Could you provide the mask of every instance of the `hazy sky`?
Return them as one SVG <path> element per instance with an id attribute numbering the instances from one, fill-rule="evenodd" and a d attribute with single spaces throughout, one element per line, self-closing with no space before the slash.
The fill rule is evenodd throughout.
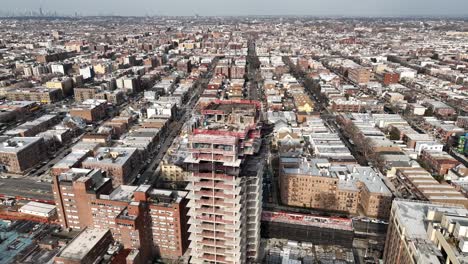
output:
<path id="1" fill-rule="evenodd" d="M 382 16 L 435 15 L 468 16 L 468 0 L 177 0 L 75 0 L 0 0 L 2 11 L 22 12 L 42 9 L 46 11 L 56 11 L 62 14 L 73 14 L 77 12 L 83 15 L 111 14 L 116 15 L 192 15 L 196 14 L 203 15 L 316 15 L 320 16 L 333 15 L 364 16 Z"/>

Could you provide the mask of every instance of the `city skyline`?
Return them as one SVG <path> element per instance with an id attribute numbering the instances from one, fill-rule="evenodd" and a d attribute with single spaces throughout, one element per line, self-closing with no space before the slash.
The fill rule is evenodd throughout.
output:
<path id="1" fill-rule="evenodd" d="M 10 14 L 23 14 L 33 12 L 48 14 L 71 15 L 79 14 L 85 16 L 104 15 L 127 16 L 190 16 L 194 15 L 209 16 L 237 16 L 260 15 L 335 16 L 368 17 L 384 17 L 435 16 L 463 17 L 468 16 L 468 12 L 460 10 L 468 10 L 468 2 L 460 0 L 451 0 L 443 2 L 432 0 L 427 1 L 419 0 L 409 2 L 398 0 L 392 2 L 379 0 L 375 1 L 369 0 L 360 0 L 359 4 L 343 0 L 332 0 L 328 1 L 318 0 L 309 1 L 299 0 L 284 2 L 276 0 L 270 1 L 261 0 L 253 1 L 240 0 L 233 3 L 224 3 L 220 5 L 217 1 L 209 0 L 201 2 L 184 1 L 175 9 L 171 3 L 157 1 L 139 0 L 130 4 L 125 1 L 111 1 L 107 0 L 101 1 L 97 4 L 90 0 L 84 0 L 76 3 L 51 0 L 34 1 L 30 0 L 24 0 L 13 2 L 3 3 L 3 15 Z"/>
<path id="2" fill-rule="evenodd" d="M 178 263 L 183 264 L 310 264 L 314 263 L 417 264 L 468 263 L 468 16 L 454 16 L 467 10 L 461 0 L 433 1 L 330 0 L 252 1 L 212 1 L 165 3 L 146 0 L 126 1 L 116 0 L 60 2 L 56 0 L 19 0 L 1 6 L 0 24 L 0 264 L 27 263 L 75 264 L 83 263 L 128 264 Z"/>

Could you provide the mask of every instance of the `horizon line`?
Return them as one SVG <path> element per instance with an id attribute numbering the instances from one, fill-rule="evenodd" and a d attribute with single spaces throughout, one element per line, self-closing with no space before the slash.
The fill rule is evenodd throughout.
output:
<path id="1" fill-rule="evenodd" d="M 321 15 L 290 14 L 263 14 L 261 15 L 257 14 L 235 15 L 236 14 L 228 15 L 229 14 L 221 15 L 201 15 L 197 14 L 189 15 L 161 15 L 157 14 L 151 15 L 126 15 L 104 14 L 86 14 L 88 15 L 62 14 L 55 15 L 15 15 L 0 15 L 0 19 L 7 18 L 34 18 L 38 19 L 43 18 L 80 18 L 95 17 L 97 18 L 102 17 L 125 18 L 189 18 L 191 17 L 208 18 L 257 18 L 273 17 L 280 18 L 286 17 L 293 18 L 406 18 L 424 18 L 461 18 L 468 19 L 468 14 L 450 14 L 440 15 L 436 14 L 404 15 L 341 15 L 337 14 Z"/>

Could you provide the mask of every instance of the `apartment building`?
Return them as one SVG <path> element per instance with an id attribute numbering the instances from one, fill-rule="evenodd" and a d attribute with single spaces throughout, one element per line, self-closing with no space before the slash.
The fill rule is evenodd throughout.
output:
<path id="1" fill-rule="evenodd" d="M 468 213 L 466 209 L 454 206 L 433 204 L 425 202 L 417 201 L 395 200 L 392 206 L 386 240 L 383 259 L 384 263 L 389 264 L 412 263 L 416 264 L 439 263 L 464 263 L 468 261 L 467 233 Z"/>
<path id="2" fill-rule="evenodd" d="M 280 193 L 282 203 L 291 206 L 322 209 L 323 210 L 339 211 L 357 215 L 360 208 L 368 216 L 382 218 L 388 218 L 388 214 L 391 204 L 392 194 L 382 180 L 380 173 L 369 167 L 362 167 L 357 165 L 347 164 L 332 164 L 326 159 L 313 159 L 309 161 L 298 158 L 281 158 L 280 163 Z"/>
<path id="3" fill-rule="evenodd" d="M 37 137 L 15 137 L 5 141 L 0 144 L 0 172 L 4 172 L 15 173 L 20 174 L 33 167 L 46 158 L 45 152 L 43 151 L 45 147 L 43 138 Z"/>
<path id="4" fill-rule="evenodd" d="M 11 136 L 32 137 L 38 134 L 47 130 L 53 126 L 59 123 L 61 119 L 58 115 L 47 115 L 47 114 L 39 117 L 32 121 L 26 122 L 18 126 L 13 129 L 6 131 L 5 134 Z"/>
<path id="5" fill-rule="evenodd" d="M 177 69 L 180 71 L 187 72 L 185 73 L 190 73 L 191 71 L 192 66 L 192 62 L 190 60 L 186 59 L 180 59 L 176 64 Z"/>
<path id="6" fill-rule="evenodd" d="M 65 78 L 56 78 L 51 80 L 47 82 L 45 86 L 50 89 L 58 89 L 62 90 L 62 94 L 65 96 L 72 95 L 73 93 L 73 82 L 72 78 L 67 77 Z"/>
<path id="7" fill-rule="evenodd" d="M 423 149 L 421 153 L 421 160 L 426 164 L 432 172 L 439 175 L 443 175 L 447 174 L 449 170 L 455 167 L 461 163 L 449 154 L 447 152 L 427 149 Z"/>
<path id="8" fill-rule="evenodd" d="M 74 91 L 74 96 L 75 102 L 82 102 L 89 99 L 94 99 L 96 94 L 99 92 L 99 88 L 93 87 L 79 87 L 81 88 L 76 88 L 72 91 Z"/>
<path id="9" fill-rule="evenodd" d="M 404 100 L 404 95 L 401 94 L 396 92 L 387 92 L 386 94 L 385 92 L 384 98 L 386 101 L 392 104 L 394 104 L 400 102 Z"/>
<path id="10" fill-rule="evenodd" d="M 55 177 L 53 183 L 53 191 L 57 207 L 59 220 L 62 227 L 75 230 L 82 230 L 89 228 L 104 230 L 111 230 L 113 238 L 123 244 L 126 249 L 138 250 L 141 263 L 145 263 L 157 254 L 167 258 L 177 258 L 184 254 L 188 246 L 186 197 L 188 192 L 180 191 L 154 189 L 147 185 L 136 186 L 122 185 L 114 187 L 110 178 L 105 178 L 100 170 L 78 169 L 74 168 Z"/>
<path id="11" fill-rule="evenodd" d="M 358 113 L 366 111 L 367 109 L 371 107 L 368 107 L 367 103 L 359 100 L 352 100 L 348 101 L 341 99 L 335 99 L 331 101 L 331 109 L 336 112 L 351 112 Z"/>
<path id="12" fill-rule="evenodd" d="M 112 178 L 115 186 L 132 183 L 141 163 L 140 156 L 138 150 L 134 148 L 114 147 L 112 148 L 99 148 L 94 156 L 86 158 L 82 163 L 82 168 L 93 169 L 99 169 L 107 173 L 108 177 Z"/>
<path id="13" fill-rule="evenodd" d="M 182 167 L 172 163 L 164 162 L 164 161 L 160 164 L 161 168 L 161 171 L 160 176 L 163 181 L 176 182 L 186 181 L 187 179 L 187 171 Z"/>
<path id="14" fill-rule="evenodd" d="M 265 159 L 261 146 L 259 126 L 261 106 L 259 102 L 243 100 L 235 101 L 226 101 L 215 100 L 200 112 L 203 116 L 202 126 L 192 132 L 189 138 L 188 157 L 184 160 L 190 173 L 188 186 L 190 203 L 189 201 L 191 263 L 250 263 L 255 262 L 258 256 L 260 237 L 260 227 L 263 163 Z"/>
<path id="15" fill-rule="evenodd" d="M 28 88 L 14 89 L 10 89 L 5 92 L 5 95 L 8 100 L 17 101 L 33 101 L 45 104 L 50 104 L 55 103 L 63 99 L 62 89 L 50 89 L 42 87 L 37 87 L 35 88 Z"/>
<path id="16" fill-rule="evenodd" d="M 435 115 L 442 117 L 450 117 L 455 115 L 456 114 L 456 110 L 452 107 L 443 102 L 435 100 L 427 100 L 425 103 L 432 111 Z"/>
<path id="17" fill-rule="evenodd" d="M 244 78 L 244 77 L 246 73 L 246 69 L 245 65 L 232 65 L 229 70 L 231 80 L 232 79 L 240 79 Z"/>
<path id="18" fill-rule="evenodd" d="M 457 118 L 456 125 L 459 127 L 463 128 L 468 129 L 468 116 L 458 116 Z"/>
<path id="19" fill-rule="evenodd" d="M 109 103 L 110 103 L 114 105 L 119 105 L 125 102 L 125 96 L 123 91 L 119 90 L 115 90 L 113 91 L 103 91 L 99 93 L 98 93 L 93 97 L 97 100 L 105 100 Z"/>
<path id="20" fill-rule="evenodd" d="M 25 117 L 38 110 L 39 110 L 40 106 L 36 102 L 26 101 L 8 101 L 0 104 L 0 123 L 7 123 L 16 120 L 21 120 Z"/>
<path id="21" fill-rule="evenodd" d="M 84 101 L 80 104 L 75 106 L 71 109 L 70 110 L 70 115 L 74 117 L 78 117 L 90 123 L 95 122 L 102 120 L 105 116 L 106 114 L 107 104 L 105 100 L 97 100 L 89 99 Z"/>
<path id="22" fill-rule="evenodd" d="M 355 83 L 360 84 L 365 84 L 369 82 L 370 80 L 371 74 L 370 70 L 366 69 L 367 68 L 356 66 L 358 67 L 350 68 L 348 71 L 348 78 Z"/>
<path id="23" fill-rule="evenodd" d="M 104 100 L 115 105 L 118 105 L 124 102 L 125 99 L 124 92 L 120 90 L 108 91 L 102 90 L 98 87 L 83 87 L 79 88 L 75 88 L 74 93 L 75 101 L 80 103 L 85 101 L 94 99 L 97 100 Z"/>

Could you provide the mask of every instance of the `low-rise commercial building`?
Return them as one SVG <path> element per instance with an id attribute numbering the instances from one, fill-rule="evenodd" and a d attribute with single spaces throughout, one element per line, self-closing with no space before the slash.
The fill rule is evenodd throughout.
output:
<path id="1" fill-rule="evenodd" d="M 435 203 L 462 205 L 468 208 L 468 199 L 452 185 L 445 183 L 440 183 L 433 178 L 431 174 L 426 171 L 424 168 L 400 168 L 396 170 L 396 176 L 399 180 L 409 191 L 416 199 L 425 200 Z"/>
<path id="2" fill-rule="evenodd" d="M 102 259 L 110 245 L 114 242 L 112 235 L 109 229 L 100 229 L 86 228 L 79 234 L 64 248 L 57 255 L 54 259 L 54 264 L 74 264 L 95 263 Z"/>

